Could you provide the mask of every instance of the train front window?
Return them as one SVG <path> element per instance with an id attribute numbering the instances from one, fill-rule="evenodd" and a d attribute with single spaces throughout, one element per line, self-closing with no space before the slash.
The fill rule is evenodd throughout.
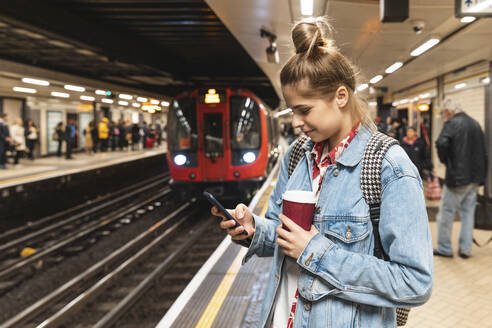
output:
<path id="1" fill-rule="evenodd" d="M 230 125 L 231 145 L 231 150 L 255 150 L 260 148 L 261 142 L 261 130 L 259 110 L 258 104 L 251 97 L 235 96 L 230 96 L 230 113 L 231 121 Z"/>
<path id="2" fill-rule="evenodd" d="M 192 151 L 196 151 L 198 135 L 197 131 L 196 114 L 196 102 L 195 98 L 188 97 L 177 100 L 174 100 L 169 110 L 167 127 L 168 131 L 168 138 L 174 142 L 170 146 L 172 152 Z"/>
<path id="3" fill-rule="evenodd" d="M 223 135 L 222 118 L 222 114 L 218 113 L 208 113 L 204 115 L 204 138 L 205 152 L 207 157 L 223 157 Z"/>

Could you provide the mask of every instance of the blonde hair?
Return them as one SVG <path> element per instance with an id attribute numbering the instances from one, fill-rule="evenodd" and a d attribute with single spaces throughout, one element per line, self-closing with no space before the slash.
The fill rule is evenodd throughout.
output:
<path id="1" fill-rule="evenodd" d="M 289 85 L 296 87 L 303 82 L 308 82 L 308 87 L 302 90 L 304 96 L 333 97 L 336 90 L 341 86 L 345 86 L 349 92 L 349 104 L 352 108 L 354 117 L 374 133 L 377 129 L 369 114 L 367 104 L 355 93 L 356 81 L 356 73 L 353 65 L 339 50 L 335 45 L 332 36 L 334 30 L 326 17 L 304 19 L 297 23 L 292 30 L 292 38 L 296 52 L 283 67 L 280 74 L 280 79 L 282 86 Z"/>

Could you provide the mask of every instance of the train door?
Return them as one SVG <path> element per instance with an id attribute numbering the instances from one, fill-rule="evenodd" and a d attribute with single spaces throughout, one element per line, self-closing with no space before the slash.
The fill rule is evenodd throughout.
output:
<path id="1" fill-rule="evenodd" d="M 203 112 L 203 138 L 205 161 L 203 168 L 206 179 L 210 181 L 219 180 L 225 177 L 226 166 L 224 154 L 225 145 L 224 140 L 224 133 L 223 114 L 215 112 Z"/>

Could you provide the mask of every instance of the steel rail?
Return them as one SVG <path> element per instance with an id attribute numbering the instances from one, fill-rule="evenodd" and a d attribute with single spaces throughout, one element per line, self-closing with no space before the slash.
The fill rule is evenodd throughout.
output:
<path id="1" fill-rule="evenodd" d="M 80 231 L 53 245 L 47 248 L 35 253 L 28 257 L 20 260 L 4 268 L 0 269 L 0 280 L 7 278 L 20 271 L 27 265 L 41 259 L 67 245 L 105 226 L 138 209 L 144 205 L 170 193 L 172 188 L 166 187 L 163 191 L 156 195 L 154 195 L 150 198 L 135 205 L 112 213 L 110 213 L 84 230 Z"/>
<path id="2" fill-rule="evenodd" d="M 40 236 L 57 229 L 63 226 L 71 223 L 85 216 L 90 215 L 94 215 L 95 212 L 105 209 L 115 204 L 142 192 L 155 186 L 163 182 L 166 178 L 163 179 L 144 186 L 138 189 L 134 190 L 127 194 L 125 194 L 105 203 L 101 204 L 86 211 L 75 215 L 64 220 L 51 225 L 44 228 L 35 232 L 33 232 L 22 237 L 11 241 L 7 243 L 0 246 L 0 253 L 10 248 L 17 246 L 22 243 Z"/>
<path id="3" fill-rule="evenodd" d="M 135 288 L 109 312 L 94 325 L 93 328 L 99 328 L 110 327 L 148 290 L 161 275 L 171 268 L 174 263 L 179 259 L 178 256 L 181 256 L 187 248 L 191 246 L 196 240 L 202 236 L 205 231 L 210 227 L 206 222 L 200 228 L 196 230 L 190 238 L 175 250 L 155 269 Z"/>
<path id="4" fill-rule="evenodd" d="M 93 300 L 99 295 L 113 282 L 126 271 L 139 262 L 152 250 L 162 242 L 162 240 L 179 227 L 188 219 L 184 217 L 167 230 L 165 232 L 143 248 L 137 253 L 125 261 L 121 265 L 101 279 L 94 285 L 74 299 L 52 316 L 37 326 L 36 328 L 52 328 L 57 327 L 63 323 L 67 319 L 75 313 L 79 311 L 88 303 Z M 202 232 L 209 227 L 205 224 L 199 229 L 176 250 L 170 255 L 134 290 L 124 299 L 125 303 L 137 300 L 135 299 L 130 300 L 128 296 L 137 297 L 141 294 L 136 295 L 135 290 L 142 292 L 140 285 L 145 281 L 147 285 L 150 278 L 155 279 L 156 271 L 159 267 L 161 272 L 163 266 L 167 269 L 170 264 L 174 263 L 179 252 L 183 252 L 185 248 L 190 246 L 200 235 L 196 234 Z M 118 314 L 127 309 L 128 304 L 123 309 L 119 309 Z M 112 323 L 116 318 L 114 313 L 110 319 Z M 117 307 L 122 303 L 120 302 Z M 193 216 L 191 214 L 187 216 Z"/>
<path id="5" fill-rule="evenodd" d="M 151 237 L 153 233 L 162 229 L 164 225 L 189 207 L 194 202 L 191 201 L 178 208 L 135 238 L 124 246 L 98 262 L 82 273 L 75 277 L 44 297 L 13 317 L 1 324 L 0 328 L 12 328 L 21 326 L 33 318 L 38 314 L 50 308 L 61 298 L 102 272 L 108 267 L 112 265 L 126 256 L 136 248 Z"/>
<path id="6" fill-rule="evenodd" d="M 0 234 L 0 242 L 3 242 L 3 240 L 12 235 L 19 234 L 26 230 L 31 230 L 37 227 L 50 222 L 59 218 L 70 214 L 84 208 L 88 206 L 92 206 L 97 204 L 106 202 L 109 198 L 115 197 L 121 194 L 125 194 L 130 191 L 157 179 L 163 178 L 164 180 L 170 177 L 169 171 L 159 175 L 143 181 L 137 183 L 101 197 L 90 200 L 76 206 L 32 222 L 28 222 L 27 224 L 21 226 L 7 231 Z M 83 215 L 90 215 L 90 210 Z"/>

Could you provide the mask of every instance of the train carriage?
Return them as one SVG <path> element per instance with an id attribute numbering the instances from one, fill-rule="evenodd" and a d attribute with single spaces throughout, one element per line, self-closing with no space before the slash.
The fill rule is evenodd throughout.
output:
<path id="1" fill-rule="evenodd" d="M 179 192 L 188 194 L 199 191 L 207 190 L 222 198 L 231 197 L 247 197 L 264 179 L 278 158 L 278 134 L 276 120 L 263 102 L 251 92 L 243 89 L 221 88 L 207 88 L 181 94 L 174 99 L 169 107 L 167 128 L 168 132 L 168 151 L 167 156 L 173 188 Z"/>

